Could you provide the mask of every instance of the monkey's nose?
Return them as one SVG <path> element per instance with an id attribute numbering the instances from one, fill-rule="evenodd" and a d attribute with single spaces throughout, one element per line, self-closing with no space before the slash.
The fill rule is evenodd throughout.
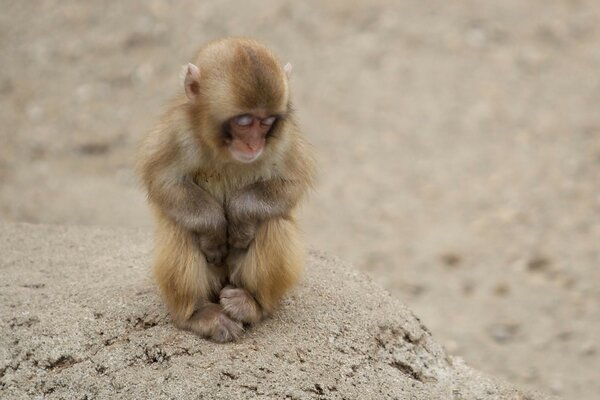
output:
<path id="1" fill-rule="evenodd" d="M 241 139 L 244 144 L 251 152 L 255 152 L 259 150 L 263 147 L 264 143 L 264 136 L 259 128 L 252 128 L 248 134 L 241 138 Z"/>
<path id="2" fill-rule="evenodd" d="M 246 146 L 253 152 L 257 150 L 259 147 L 259 145 L 255 143 L 247 142 L 245 142 Z"/>

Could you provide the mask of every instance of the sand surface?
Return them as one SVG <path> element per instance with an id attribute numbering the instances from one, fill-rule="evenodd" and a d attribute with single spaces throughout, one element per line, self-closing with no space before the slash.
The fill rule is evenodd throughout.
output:
<path id="1" fill-rule="evenodd" d="M 546 396 L 523 392 L 471 369 L 461 360 L 448 355 L 418 318 L 380 287 L 339 260 L 314 251 L 308 259 L 306 272 L 300 285 L 286 297 L 279 311 L 258 326 L 248 328 L 237 342 L 226 344 L 212 343 L 173 327 L 147 269 L 151 251 L 151 236 L 136 230 L 13 224 L 0 224 L 0 271 L 5 278 L 0 295 L 0 397 L 13 400 L 33 398 L 56 399 L 288 399 L 292 400 L 381 399 L 447 400 L 475 399 L 490 400 L 545 400 Z"/>
<path id="2" fill-rule="evenodd" d="M 544 2 L 531 0 L 477 1 L 230 1 L 154 1 L 142 2 L 1 1 L 0 8 L 0 216 L 1 220 L 151 229 L 151 221 L 131 169 L 136 143 L 155 122 L 162 106 L 179 88 L 179 71 L 202 42 L 227 35 L 245 35 L 262 39 L 294 66 L 292 85 L 300 122 L 319 153 L 321 172 L 320 184 L 304 210 L 304 229 L 309 243 L 355 264 L 417 313 L 449 353 L 463 357 L 469 364 L 527 388 L 539 389 L 569 399 L 593 400 L 600 395 L 600 168 L 600 3 L 590 0 Z"/>

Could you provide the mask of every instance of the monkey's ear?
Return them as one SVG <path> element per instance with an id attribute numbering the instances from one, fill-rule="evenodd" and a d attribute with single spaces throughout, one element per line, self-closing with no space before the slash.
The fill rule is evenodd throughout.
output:
<path id="1" fill-rule="evenodd" d="M 197 66 L 191 63 L 187 63 L 186 72 L 184 82 L 184 86 L 186 95 L 191 102 L 195 102 L 199 94 L 200 71 Z"/>
<path id="2" fill-rule="evenodd" d="M 292 64 L 288 62 L 283 68 L 285 73 L 288 78 L 291 76 L 292 68 Z"/>

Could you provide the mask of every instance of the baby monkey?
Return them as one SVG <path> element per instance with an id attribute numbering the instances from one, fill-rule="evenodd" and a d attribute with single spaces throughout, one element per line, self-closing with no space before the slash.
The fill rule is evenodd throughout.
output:
<path id="1" fill-rule="evenodd" d="M 185 71 L 184 88 L 165 113 L 157 126 L 146 138 L 140 150 L 138 168 L 157 222 L 154 268 L 155 278 L 176 325 L 217 342 L 229 342 L 239 337 L 245 324 L 256 323 L 274 311 L 285 292 L 298 280 L 304 261 L 304 250 L 299 238 L 293 211 L 314 181 L 314 163 L 310 148 L 296 125 L 290 101 L 288 79 L 292 65 L 283 66 L 265 46 L 251 39 L 224 39 L 209 43 L 199 51 L 194 64 L 188 64 Z"/>

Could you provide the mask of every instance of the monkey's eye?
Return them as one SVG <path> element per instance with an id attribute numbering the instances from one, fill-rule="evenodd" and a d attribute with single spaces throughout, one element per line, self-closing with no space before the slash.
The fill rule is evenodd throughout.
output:
<path id="1" fill-rule="evenodd" d="M 249 115 L 242 115 L 234 118 L 234 122 L 236 125 L 243 126 L 249 126 L 251 125 L 253 121 L 253 117 Z"/>
<path id="2" fill-rule="evenodd" d="M 275 116 L 271 116 L 271 117 L 266 118 L 262 120 L 261 119 L 261 124 L 266 126 L 270 126 L 275 122 L 276 118 Z"/>

